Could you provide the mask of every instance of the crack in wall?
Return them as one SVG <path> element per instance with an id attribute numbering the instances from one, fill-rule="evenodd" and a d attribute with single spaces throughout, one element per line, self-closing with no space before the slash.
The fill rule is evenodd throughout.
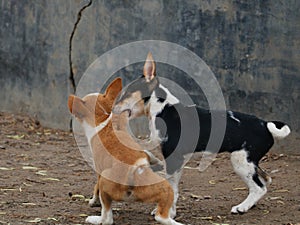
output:
<path id="1" fill-rule="evenodd" d="M 71 34 L 69 40 L 69 65 L 70 73 L 69 78 L 71 86 L 72 92 L 73 93 L 77 92 L 76 91 L 76 84 L 75 77 L 73 69 L 72 53 L 73 45 L 73 40 L 75 33 L 77 29 L 77 27 L 81 19 L 83 11 L 87 8 L 91 6 L 93 2 L 93 0 L 89 0 L 89 2 L 82 7 L 77 14 L 77 19 L 75 23 Z M 70 121 L 70 131 L 72 131 L 72 118 Z"/>
<path id="2" fill-rule="evenodd" d="M 77 19 L 74 25 L 72 32 L 70 36 L 69 43 L 69 61 L 70 73 L 69 78 L 71 85 L 73 93 L 75 93 L 76 89 L 76 83 L 73 69 L 72 52 L 72 45 L 74 36 L 78 25 L 81 19 L 83 11 L 87 8 L 91 6 L 93 2 L 93 0 L 89 0 L 89 2 L 81 8 L 77 14 Z"/>

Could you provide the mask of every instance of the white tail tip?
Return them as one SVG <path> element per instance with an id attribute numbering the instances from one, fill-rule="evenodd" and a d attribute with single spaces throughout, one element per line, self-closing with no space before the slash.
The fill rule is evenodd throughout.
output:
<path id="1" fill-rule="evenodd" d="M 281 139 L 282 139 L 289 135 L 291 131 L 289 127 L 286 125 L 285 125 L 279 129 L 276 126 L 273 122 L 268 122 L 267 125 L 268 130 L 270 131 L 274 138 Z"/>

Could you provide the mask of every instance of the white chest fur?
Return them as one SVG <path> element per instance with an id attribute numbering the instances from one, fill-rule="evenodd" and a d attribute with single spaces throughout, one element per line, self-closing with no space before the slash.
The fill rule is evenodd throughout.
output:
<path id="1" fill-rule="evenodd" d="M 110 115 L 104 122 L 100 123 L 97 127 L 93 127 L 90 125 L 85 121 L 83 121 L 82 126 L 84 130 L 84 132 L 86 136 L 90 147 L 91 147 L 91 142 L 92 138 L 102 130 L 108 123 L 111 119 L 112 118 L 112 114 L 110 114 Z"/>
<path id="2" fill-rule="evenodd" d="M 149 100 L 150 108 L 150 118 L 149 125 L 151 134 L 150 137 L 152 141 L 162 141 L 160 137 L 160 135 L 159 131 L 156 127 L 156 115 L 158 115 L 164 108 L 167 104 L 173 105 L 179 103 L 179 100 L 173 95 L 170 92 L 167 88 L 160 84 L 159 87 L 162 90 L 166 93 L 166 99 L 163 100 L 165 101 L 159 101 L 159 100 L 155 92 L 155 91 L 151 94 L 150 101 Z"/>

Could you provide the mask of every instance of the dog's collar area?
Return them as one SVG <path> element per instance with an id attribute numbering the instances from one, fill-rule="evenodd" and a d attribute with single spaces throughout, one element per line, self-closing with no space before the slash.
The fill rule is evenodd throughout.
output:
<path id="1" fill-rule="evenodd" d="M 92 138 L 100 132 L 103 128 L 107 126 L 107 125 L 111 119 L 112 117 L 112 113 L 111 113 L 108 118 L 97 126 L 95 127 L 90 126 L 90 125 L 85 122 L 84 122 L 83 126 L 85 133 L 86 136 L 90 145 Z"/>
<path id="2" fill-rule="evenodd" d="M 97 130 L 96 134 L 100 131 L 105 127 L 106 127 L 108 123 L 111 119 L 112 117 L 112 113 L 110 113 L 108 118 L 103 122 L 101 123 L 96 127 L 94 128 Z M 108 113 L 107 114 L 108 116 Z"/>

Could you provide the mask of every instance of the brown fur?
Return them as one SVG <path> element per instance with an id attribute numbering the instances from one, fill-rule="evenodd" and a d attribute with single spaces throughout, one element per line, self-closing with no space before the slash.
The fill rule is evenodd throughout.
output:
<path id="1" fill-rule="evenodd" d="M 95 185 L 94 194 L 99 195 L 99 189 L 104 209 L 110 210 L 112 200 L 121 201 L 131 199 L 138 201 L 153 203 L 158 203 L 157 215 L 163 218 L 168 218 L 170 209 L 173 202 L 173 191 L 169 183 L 164 179 L 152 171 L 149 166 L 149 157 L 126 131 L 128 121 L 128 117 L 125 111 L 123 114 L 115 115 L 101 131 L 91 139 L 91 143 L 96 170 L 99 175 L 97 184 Z M 71 113 L 81 122 L 86 121 L 90 126 L 95 127 L 107 119 L 112 110 L 113 102 L 122 87 L 121 83 L 121 79 L 115 79 L 109 86 L 104 94 L 86 96 L 82 99 L 72 95 L 69 97 L 68 104 Z M 117 121 L 117 128 L 114 129 L 112 121 Z"/>

